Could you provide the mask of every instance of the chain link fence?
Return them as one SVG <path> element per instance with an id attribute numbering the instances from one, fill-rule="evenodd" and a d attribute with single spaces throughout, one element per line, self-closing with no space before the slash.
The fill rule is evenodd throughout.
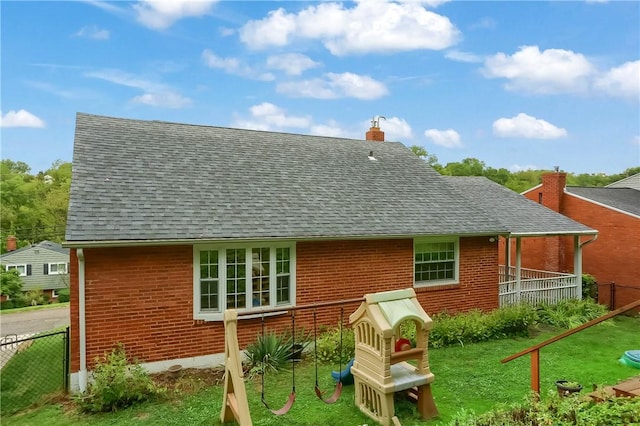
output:
<path id="1" fill-rule="evenodd" d="M 10 335 L 0 338 L 0 415 L 4 417 L 25 409 L 54 395 L 69 391 L 69 327 L 62 331 L 41 333 L 36 335 Z"/>

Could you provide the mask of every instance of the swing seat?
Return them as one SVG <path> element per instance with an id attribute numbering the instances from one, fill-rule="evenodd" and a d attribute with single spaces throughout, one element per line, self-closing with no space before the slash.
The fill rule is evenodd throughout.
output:
<path id="1" fill-rule="evenodd" d="M 289 397 L 287 401 L 283 407 L 277 410 L 270 409 L 270 410 L 274 415 L 279 416 L 286 414 L 292 407 L 295 401 L 296 396 L 295 392 L 292 392 L 289 396 Z M 263 400 L 263 404 L 268 408 L 267 404 Z"/>

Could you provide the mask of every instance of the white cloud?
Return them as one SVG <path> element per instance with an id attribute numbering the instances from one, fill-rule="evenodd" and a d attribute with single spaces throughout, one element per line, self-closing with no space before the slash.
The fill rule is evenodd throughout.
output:
<path id="1" fill-rule="evenodd" d="M 88 77 L 96 78 L 116 84 L 141 90 L 145 93 L 134 97 L 131 101 L 135 103 L 139 103 L 152 106 L 170 108 L 184 108 L 192 103 L 190 98 L 182 96 L 178 92 L 163 84 L 150 81 L 131 74 L 126 73 L 119 70 L 108 69 L 97 71 L 89 72 L 84 75 Z"/>
<path id="2" fill-rule="evenodd" d="M 523 166 L 516 164 L 515 164 L 508 167 L 508 170 L 515 173 L 516 172 L 530 170 L 539 170 L 541 169 L 537 166 L 533 165 L 523 165 Z"/>
<path id="3" fill-rule="evenodd" d="M 632 144 L 637 145 L 639 145 L 640 147 L 640 135 L 635 136 L 632 140 Z"/>
<path id="4" fill-rule="evenodd" d="M 188 98 L 174 92 L 168 91 L 163 92 L 147 93 L 133 98 L 131 102 L 139 103 L 151 106 L 158 107 L 178 109 L 191 105 L 192 101 Z"/>
<path id="5" fill-rule="evenodd" d="M 322 78 L 307 80 L 288 82 L 278 84 L 276 89 L 279 93 L 294 97 L 304 97 L 322 99 L 332 99 L 348 97 L 367 100 L 379 98 L 388 94 L 388 90 L 384 84 L 370 77 L 347 72 L 348 73 L 330 73 L 324 74 Z"/>
<path id="6" fill-rule="evenodd" d="M 310 134 L 314 135 L 330 137 L 351 138 L 355 138 L 355 136 L 350 133 L 342 128 L 334 121 L 330 120 L 328 124 L 324 124 L 312 125 L 310 128 Z"/>
<path id="7" fill-rule="evenodd" d="M 493 18 L 489 17 L 483 17 L 478 21 L 474 23 L 470 26 L 470 29 L 474 30 L 479 29 L 492 29 L 496 28 L 497 24 L 495 20 Z"/>
<path id="8" fill-rule="evenodd" d="M 211 7 L 217 0 L 141 0 L 136 4 L 132 6 L 137 14 L 137 20 L 148 28 L 159 30 L 163 30 L 173 25 L 176 21 L 186 17 L 196 17 L 204 15 L 208 13 Z"/>
<path id="9" fill-rule="evenodd" d="M 217 69 L 221 69 L 230 74 L 257 80 L 266 81 L 271 81 L 276 77 L 270 73 L 265 73 L 251 67 L 241 62 L 240 59 L 231 57 L 225 58 L 218 56 L 209 49 L 205 49 L 201 55 L 206 67 Z"/>
<path id="10" fill-rule="evenodd" d="M 405 141 L 413 138 L 413 134 L 412 129 L 405 119 L 397 117 L 389 117 L 380 121 L 379 125 L 381 129 L 385 134 L 385 140 L 390 141 Z M 372 122 L 368 121 L 362 123 L 362 128 L 368 129 Z"/>
<path id="11" fill-rule="evenodd" d="M 499 137 L 523 138 L 530 139 L 554 139 L 566 137 L 568 133 L 565 129 L 556 126 L 544 120 L 535 118 L 524 113 L 520 113 L 512 118 L 500 118 L 493 123 L 493 134 Z"/>
<path id="12" fill-rule="evenodd" d="M 448 59 L 460 62 L 471 63 L 479 63 L 484 61 L 483 57 L 469 52 L 465 52 L 456 50 L 450 50 L 445 53 L 445 57 Z"/>
<path id="13" fill-rule="evenodd" d="M 434 143 L 441 146 L 448 148 L 459 148 L 463 147 L 460 136 L 456 130 L 450 129 L 443 130 L 433 129 L 429 129 L 424 132 L 424 135 Z"/>
<path id="14" fill-rule="evenodd" d="M 271 103 L 265 102 L 250 107 L 251 119 L 236 119 L 233 125 L 236 127 L 258 130 L 281 130 L 287 128 L 308 128 L 312 122 L 310 117 L 287 115 L 285 110 Z"/>
<path id="15" fill-rule="evenodd" d="M 611 96 L 631 98 L 639 101 L 640 95 L 640 60 L 627 62 L 620 66 L 612 68 L 595 79 L 594 84 L 595 89 Z"/>
<path id="16" fill-rule="evenodd" d="M 297 39 L 320 40 L 333 55 L 361 54 L 375 52 L 393 52 L 425 49 L 438 50 L 444 49 L 456 43 L 460 37 L 459 32 L 447 17 L 428 11 L 418 2 L 401 2 L 403 3 L 359 0 L 353 8 L 347 8 L 341 3 L 328 2 L 308 7 L 297 13 L 289 13 L 282 8 L 272 11 L 263 19 L 250 21 L 240 29 L 240 39 L 252 49 L 262 49 L 272 46 L 285 46 Z"/>
<path id="17" fill-rule="evenodd" d="M 79 31 L 74 34 L 74 36 L 79 37 L 84 37 L 97 40 L 106 40 L 110 38 L 110 33 L 108 30 L 99 28 L 95 25 L 88 26 L 82 27 Z"/>
<path id="18" fill-rule="evenodd" d="M 541 52 L 537 46 L 521 46 L 519 51 L 510 56 L 503 53 L 499 53 L 486 59 L 482 71 L 486 78 L 504 78 L 508 80 L 505 86 L 508 90 L 519 91 L 530 93 L 548 94 L 572 92 L 584 92 L 588 87 L 588 79 L 595 71 L 593 66 L 583 55 L 569 50 L 557 49 L 548 49 Z"/>
<path id="19" fill-rule="evenodd" d="M 284 54 L 272 55 L 267 58 L 266 64 L 268 68 L 281 70 L 290 75 L 299 75 L 308 69 L 314 68 L 320 66 L 321 64 L 302 54 L 296 53 Z"/>
<path id="20" fill-rule="evenodd" d="M 11 110 L 3 115 L 0 110 L 0 127 L 19 127 L 42 128 L 46 127 L 44 121 L 33 114 L 23 109 L 17 110 L 19 111 Z"/>

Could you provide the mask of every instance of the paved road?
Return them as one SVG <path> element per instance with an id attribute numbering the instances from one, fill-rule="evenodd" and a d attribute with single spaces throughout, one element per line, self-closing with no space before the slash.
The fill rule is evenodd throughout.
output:
<path id="1" fill-rule="evenodd" d="M 28 312 L 4 313 L 0 316 L 0 336 L 13 335 L 11 334 L 21 335 L 44 332 L 50 330 L 69 325 L 70 320 L 69 315 L 69 304 L 62 306 L 36 310 Z"/>

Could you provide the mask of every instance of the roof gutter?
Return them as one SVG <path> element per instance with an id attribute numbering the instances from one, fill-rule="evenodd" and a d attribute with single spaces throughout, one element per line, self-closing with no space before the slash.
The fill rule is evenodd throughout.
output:
<path id="1" fill-rule="evenodd" d="M 587 230 L 583 231 L 576 231 L 554 232 L 548 232 L 544 231 L 540 232 L 524 232 L 520 233 L 518 232 L 510 233 L 508 237 L 535 237 L 556 236 L 560 236 L 593 235 L 597 235 L 599 231 L 595 230 Z"/>
<path id="2" fill-rule="evenodd" d="M 216 238 L 186 239 L 131 240 L 106 240 L 98 241 L 94 240 L 86 241 L 66 241 L 62 243 L 63 247 L 74 248 L 104 248 L 129 246 L 156 246 L 179 245 L 187 245 L 213 243 L 223 243 L 231 241 L 236 242 L 273 241 L 316 241 L 349 240 L 392 239 L 398 239 L 451 236 L 466 237 L 508 235 L 508 232 L 504 230 L 497 230 L 478 233 L 421 234 L 373 235 L 355 235 L 333 236 L 297 236 L 275 237 L 264 236 L 258 237 L 238 237 Z"/>

